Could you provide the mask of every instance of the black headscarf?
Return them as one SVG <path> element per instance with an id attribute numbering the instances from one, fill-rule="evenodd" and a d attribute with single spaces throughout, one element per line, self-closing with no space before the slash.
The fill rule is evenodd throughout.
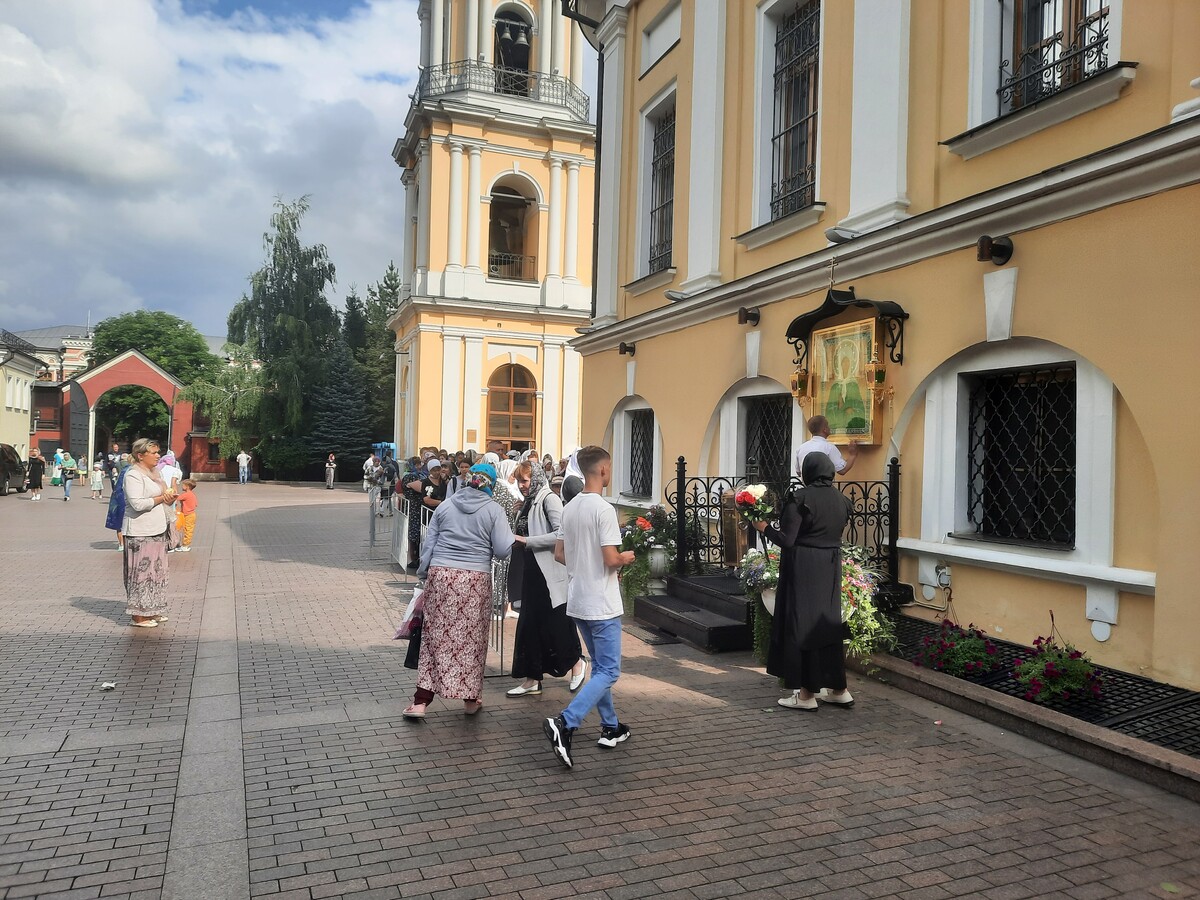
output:
<path id="1" fill-rule="evenodd" d="M 801 477 L 805 487 L 831 487 L 836 473 L 834 465 L 830 457 L 822 451 L 813 451 L 806 455 L 802 462 L 801 471 Z"/>

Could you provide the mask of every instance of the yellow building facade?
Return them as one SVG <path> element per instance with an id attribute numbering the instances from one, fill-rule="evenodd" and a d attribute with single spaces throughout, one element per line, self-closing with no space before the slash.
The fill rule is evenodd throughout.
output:
<path id="1" fill-rule="evenodd" d="M 419 7 L 422 35 L 420 76 L 402 136 L 393 151 L 405 189 L 402 301 L 390 324 L 397 337 L 396 444 L 407 455 L 424 446 L 481 450 L 493 439 L 519 451 L 533 447 L 556 456 L 575 449 L 580 432 L 581 358 L 569 342 L 590 319 L 592 272 L 592 211 L 594 203 L 594 132 L 583 87 L 583 39 L 550 0 L 531 4 L 506 0 L 423 0 Z"/>
<path id="2" fill-rule="evenodd" d="M 615 455 L 613 501 L 634 506 L 664 500 L 680 456 L 691 475 L 738 476 L 753 458 L 760 471 L 791 471 L 810 414 L 828 411 L 845 427 L 834 443 L 863 442 L 851 479 L 884 479 L 889 459 L 899 460 L 900 579 L 913 587 L 912 615 L 941 617 L 951 589 L 957 618 L 1026 645 L 1050 628 L 1050 611 L 1063 634 L 1103 664 L 1194 688 L 1200 687 L 1200 652 L 1191 633 L 1200 622 L 1191 559 L 1200 540 L 1200 480 L 1192 460 L 1200 429 L 1182 394 L 1200 326 L 1200 257 L 1190 248 L 1200 220 L 1200 5 L 1183 0 L 1024 3 L 989 0 L 597 0 L 585 5 L 604 49 L 602 126 L 597 310 L 592 329 L 573 343 L 584 357 L 583 442 L 607 444 Z"/>

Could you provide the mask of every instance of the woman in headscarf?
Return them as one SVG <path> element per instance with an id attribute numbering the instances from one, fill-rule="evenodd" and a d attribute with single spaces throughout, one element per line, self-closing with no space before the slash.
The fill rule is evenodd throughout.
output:
<path id="1" fill-rule="evenodd" d="M 516 518 L 524 499 L 515 483 L 515 475 L 517 464 L 514 460 L 506 458 L 496 464 L 497 477 L 494 493 L 494 499 L 502 508 L 511 529 L 515 524 Z M 493 606 L 494 614 L 504 616 L 509 602 L 510 558 L 496 560 L 493 575 Z M 515 564 L 519 570 L 523 559 L 518 555 Z M 514 609 L 519 609 L 521 599 L 517 596 Z M 520 578 L 519 572 L 515 577 Z"/>
<path id="2" fill-rule="evenodd" d="M 124 478 L 125 509 L 122 530 L 124 537 L 124 579 L 127 596 L 127 613 L 136 627 L 154 627 L 167 620 L 168 603 L 167 594 L 168 565 L 167 560 L 168 525 L 174 514 L 175 492 L 163 478 L 157 465 L 159 449 L 158 442 L 142 438 L 134 442 L 131 454 L 136 463 L 127 469 Z"/>
<path id="3" fill-rule="evenodd" d="M 847 632 L 842 620 L 841 587 L 841 537 L 852 508 L 849 500 L 833 484 L 835 467 L 825 452 L 810 452 L 802 462 L 802 476 L 805 486 L 787 497 L 783 506 L 779 530 L 764 522 L 754 522 L 754 527 L 782 548 L 779 581 L 770 637 L 767 672 L 783 679 L 791 695 L 778 700 L 779 705 L 798 710 L 817 710 L 818 700 L 846 708 L 854 704 L 846 683 L 843 642 Z"/>
<path id="4" fill-rule="evenodd" d="M 566 613 L 567 569 L 553 559 L 553 552 L 561 522 L 562 502 L 550 490 L 541 464 L 535 457 L 518 465 L 516 482 L 525 499 L 516 520 L 515 531 L 517 544 L 524 546 L 521 564 L 512 566 L 513 573 L 520 572 L 521 583 L 511 585 L 510 596 L 520 596 L 521 606 L 516 632 L 512 676 L 524 680 L 506 693 L 510 696 L 540 694 L 543 675 L 548 672 L 556 678 L 571 674 L 569 689 L 573 694 L 582 684 L 587 673 L 578 631 Z"/>
<path id="5" fill-rule="evenodd" d="M 564 474 L 561 495 L 564 505 L 570 502 L 576 495 L 582 491 L 584 482 L 583 474 L 577 462 L 578 449 L 569 458 Z"/>
<path id="6" fill-rule="evenodd" d="M 467 486 L 438 506 L 426 530 L 417 576 L 424 581 L 424 611 L 417 684 L 413 702 L 402 714 L 408 718 L 424 718 L 429 703 L 437 696 L 464 700 L 464 714 L 473 715 L 480 711 L 490 612 L 492 560 L 510 555 L 514 537 L 501 509 L 491 500 L 497 472 L 491 465 L 480 464 L 472 467 Z"/>

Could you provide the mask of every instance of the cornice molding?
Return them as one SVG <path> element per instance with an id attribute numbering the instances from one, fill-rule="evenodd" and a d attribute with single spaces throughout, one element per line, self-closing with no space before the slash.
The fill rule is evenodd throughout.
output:
<path id="1" fill-rule="evenodd" d="M 781 302 L 820 290 L 827 285 L 829 262 L 836 257 L 838 281 L 842 283 L 971 247 L 982 233 L 1018 233 L 1091 213 L 1111 206 L 1200 182 L 1200 116 L 1173 123 L 1108 149 L 922 213 L 853 240 L 771 267 L 664 307 L 588 331 L 571 343 L 584 355 L 615 349 L 619 343 L 648 339 L 733 314 L 740 307 Z"/>

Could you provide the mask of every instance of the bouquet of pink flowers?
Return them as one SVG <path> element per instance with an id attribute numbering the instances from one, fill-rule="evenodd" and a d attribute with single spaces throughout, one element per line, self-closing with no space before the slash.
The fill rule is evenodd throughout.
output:
<path id="1" fill-rule="evenodd" d="M 749 521 L 767 521 L 773 516 L 774 512 L 767 486 L 760 484 L 746 485 L 735 493 L 734 500 L 737 508 Z"/>

